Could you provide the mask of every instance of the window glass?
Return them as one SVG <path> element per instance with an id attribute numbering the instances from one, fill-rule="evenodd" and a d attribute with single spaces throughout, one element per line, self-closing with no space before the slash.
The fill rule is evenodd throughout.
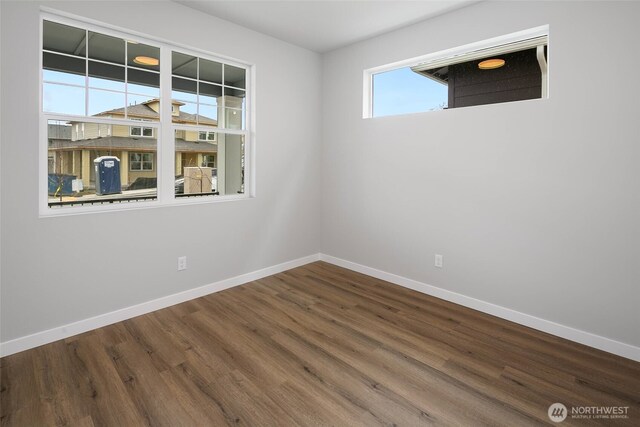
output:
<path id="1" fill-rule="evenodd" d="M 216 62 L 204 59 L 199 59 L 199 80 L 218 84 L 222 84 L 222 72 L 223 64 Z"/>
<path id="2" fill-rule="evenodd" d="M 245 69 L 177 52 L 172 52 L 172 98 L 181 103 L 178 107 L 179 111 L 173 113 L 173 122 L 187 124 L 206 125 L 230 129 L 245 129 L 244 98 L 245 100 L 246 73 Z"/>
<path id="3" fill-rule="evenodd" d="M 430 79 L 413 72 L 409 67 L 402 68 L 373 75 L 373 117 L 435 110 L 447 108 L 448 97 L 447 92 L 447 84 Z"/>
<path id="4" fill-rule="evenodd" d="M 144 117 L 151 120 L 158 120 L 160 90 L 159 67 L 159 48 L 92 31 L 83 30 L 45 20 L 43 25 L 43 107 L 46 112 L 76 115 L 107 116 L 115 118 Z"/>
<path id="5" fill-rule="evenodd" d="M 56 52 L 78 57 L 85 58 L 86 54 L 86 42 L 87 30 L 45 20 L 43 23 L 43 50 L 46 51 Z"/>
<path id="6" fill-rule="evenodd" d="M 176 151 L 175 153 L 176 175 L 175 192 L 177 197 L 189 197 L 205 195 L 232 195 L 243 194 L 244 190 L 245 140 L 243 135 L 233 135 L 202 130 L 196 132 L 184 130 L 175 130 Z M 203 144 L 203 140 L 208 141 Z"/>
<path id="7" fill-rule="evenodd" d="M 469 51 L 460 50 L 455 54 L 432 55 L 429 59 L 403 68 L 393 69 L 373 74 L 371 83 L 372 89 L 371 97 L 373 117 L 500 103 L 547 97 L 547 59 L 548 41 L 546 35 L 540 35 Z"/>
<path id="8" fill-rule="evenodd" d="M 50 83 L 43 83 L 43 109 L 45 112 L 75 115 L 85 115 L 85 88 L 73 86 Z"/>
<path id="9" fill-rule="evenodd" d="M 98 26 L 79 23 L 77 27 L 53 22 L 46 18 L 43 22 L 42 77 L 42 116 L 47 125 L 46 138 L 47 149 L 46 174 L 47 186 L 46 207 L 60 209 L 70 206 L 110 205 L 157 199 L 159 175 L 170 173 L 175 181 L 175 197 L 180 199 L 198 196 L 236 196 L 245 192 L 246 85 L 247 69 L 218 61 L 175 51 L 168 43 L 160 43 L 156 46 L 131 39 L 126 34 L 110 30 L 100 31 Z M 160 68 L 161 49 L 171 56 L 171 106 L 166 113 L 162 110 Z M 175 140 L 175 151 L 167 153 L 169 145 L 159 142 L 161 121 L 172 122 Z M 159 150 L 163 151 L 161 157 L 174 157 L 174 171 L 168 165 L 158 168 Z M 173 199 L 163 197 L 161 204 Z"/>
<path id="10" fill-rule="evenodd" d="M 127 126 L 86 121 L 71 121 L 49 120 L 47 124 L 48 167 L 47 182 L 49 207 L 62 207 L 72 205 L 95 205 L 150 200 L 155 199 L 157 191 L 156 185 L 155 156 L 157 146 L 156 139 L 128 137 Z"/>
<path id="11" fill-rule="evenodd" d="M 246 88 L 246 74 L 244 69 L 225 64 L 224 67 L 224 83 L 226 86 L 230 86 L 238 88 Z"/>

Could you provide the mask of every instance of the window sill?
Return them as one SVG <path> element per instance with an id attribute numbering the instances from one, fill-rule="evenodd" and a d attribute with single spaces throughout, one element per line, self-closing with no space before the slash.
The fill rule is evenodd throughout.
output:
<path id="1" fill-rule="evenodd" d="M 39 218 L 65 217 L 70 216 L 116 212 L 120 212 L 144 209 L 163 208 L 181 206 L 223 203 L 237 201 L 255 199 L 255 196 L 247 194 L 239 194 L 237 195 L 224 195 L 226 196 L 211 195 L 173 198 L 171 200 L 163 201 L 158 200 L 148 201 L 131 202 L 115 203 L 106 205 L 92 206 L 75 206 L 57 207 L 51 208 L 46 205 L 40 210 Z"/>

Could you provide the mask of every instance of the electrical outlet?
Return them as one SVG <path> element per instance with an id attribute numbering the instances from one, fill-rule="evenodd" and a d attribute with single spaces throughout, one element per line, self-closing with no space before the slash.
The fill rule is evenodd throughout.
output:
<path id="1" fill-rule="evenodd" d="M 442 268 L 443 266 L 443 255 L 439 254 L 435 254 L 435 261 L 434 263 L 435 267 Z"/>
<path id="2" fill-rule="evenodd" d="M 187 257 L 185 256 L 180 256 L 182 257 L 178 257 L 177 266 L 177 270 L 179 271 L 186 270 L 187 268 Z"/>

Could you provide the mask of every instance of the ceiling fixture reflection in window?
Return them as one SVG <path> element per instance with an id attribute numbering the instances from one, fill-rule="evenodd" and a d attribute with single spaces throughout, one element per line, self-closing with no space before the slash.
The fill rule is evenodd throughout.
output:
<path id="1" fill-rule="evenodd" d="M 138 64 L 143 65 L 152 66 L 156 66 L 159 64 L 159 60 L 156 58 L 149 57 L 145 56 L 136 56 L 133 61 Z"/>

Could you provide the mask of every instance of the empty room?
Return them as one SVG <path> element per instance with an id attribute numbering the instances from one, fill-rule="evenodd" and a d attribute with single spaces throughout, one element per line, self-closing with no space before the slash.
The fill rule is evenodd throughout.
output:
<path id="1" fill-rule="evenodd" d="M 640 1 L 87 1 L 1 1 L 0 6 L 0 422 L 4 426 L 429 426 L 640 425 L 640 55 Z"/>

